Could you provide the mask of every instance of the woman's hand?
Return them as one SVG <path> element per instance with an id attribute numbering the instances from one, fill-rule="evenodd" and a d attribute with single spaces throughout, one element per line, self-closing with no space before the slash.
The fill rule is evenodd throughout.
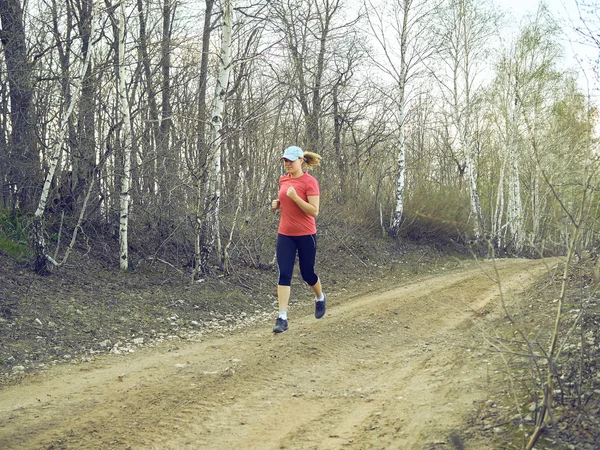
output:
<path id="1" fill-rule="evenodd" d="M 272 209 L 274 210 L 278 210 L 280 207 L 280 201 L 277 199 L 273 200 L 272 201 Z"/>
<path id="2" fill-rule="evenodd" d="M 287 196 L 291 199 L 307 214 L 311 216 L 316 218 L 319 213 L 319 196 L 308 196 L 307 199 L 309 201 L 305 201 L 298 195 L 293 186 L 290 186 L 286 192 Z"/>
<path id="3" fill-rule="evenodd" d="M 294 187 L 292 186 L 290 186 L 287 191 L 287 196 L 293 200 L 294 200 L 295 202 L 298 197 Z"/>

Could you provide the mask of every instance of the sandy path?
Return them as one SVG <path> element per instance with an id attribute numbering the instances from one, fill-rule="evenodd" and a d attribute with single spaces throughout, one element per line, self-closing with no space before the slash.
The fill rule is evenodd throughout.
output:
<path id="1" fill-rule="evenodd" d="M 349 299 L 330 295 L 327 317 L 318 321 L 310 316 L 290 317 L 290 330 L 277 336 L 271 333 L 272 323 L 222 337 L 211 337 L 202 342 L 172 343 L 126 356 L 109 356 L 88 364 L 56 368 L 0 391 L 0 449 L 378 449 L 451 448 L 449 434 L 465 427 L 465 418 L 473 409 L 473 401 L 485 399 L 488 363 L 476 349 L 485 345 L 478 327 L 478 312 L 483 309 L 498 311 L 498 288 L 485 273 L 494 274 L 490 263 L 420 279 L 377 294 Z M 545 273 L 547 261 L 505 260 L 498 262 L 503 288 L 517 293 Z"/>

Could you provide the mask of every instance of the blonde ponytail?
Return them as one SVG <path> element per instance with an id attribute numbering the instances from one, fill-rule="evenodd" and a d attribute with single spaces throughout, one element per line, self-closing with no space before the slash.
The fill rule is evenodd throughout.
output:
<path id="1" fill-rule="evenodd" d="M 304 152 L 303 155 L 304 160 L 304 164 L 303 165 L 308 169 L 312 169 L 319 166 L 321 160 L 321 156 L 315 153 L 311 152 Z"/>

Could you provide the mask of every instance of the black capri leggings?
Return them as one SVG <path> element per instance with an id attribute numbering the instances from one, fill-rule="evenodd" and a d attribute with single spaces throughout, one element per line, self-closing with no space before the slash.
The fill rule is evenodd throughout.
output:
<path id="1" fill-rule="evenodd" d="M 302 279 L 310 286 L 316 285 L 318 278 L 314 271 L 317 244 L 316 243 L 316 235 L 290 236 L 278 234 L 276 250 L 277 260 L 279 271 L 279 278 L 278 285 L 285 286 L 291 286 L 291 283 L 296 254 L 298 254 L 299 263 Z"/>

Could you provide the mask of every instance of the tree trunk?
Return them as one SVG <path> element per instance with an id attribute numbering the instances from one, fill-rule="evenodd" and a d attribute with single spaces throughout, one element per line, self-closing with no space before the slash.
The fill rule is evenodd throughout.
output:
<path id="1" fill-rule="evenodd" d="M 9 159 L 10 155 L 9 146 L 7 140 L 9 127 L 8 110 L 2 106 L 0 114 L 0 207 L 8 208 L 11 198 L 11 193 L 8 175 L 10 170 Z M 0 105 L 6 105 L 6 97 L 8 92 L 7 81 L 4 77 L 0 77 Z"/>
<path id="2" fill-rule="evenodd" d="M 131 120 L 125 80 L 125 9 L 124 4 L 122 1 L 119 7 L 120 10 L 117 27 L 117 55 L 118 61 L 117 86 L 117 90 L 120 112 L 123 123 L 122 129 L 123 141 L 123 159 L 122 163 L 123 173 L 121 179 L 120 198 L 119 249 L 119 263 L 121 270 L 127 270 L 129 266 L 128 247 L 129 212 L 130 198 L 131 170 L 131 151 L 132 145 L 131 124 Z"/>
<path id="3" fill-rule="evenodd" d="M 220 50 L 219 72 L 215 89 L 210 123 L 211 129 L 208 157 L 208 181 L 204 204 L 205 216 L 201 230 L 202 236 L 200 240 L 200 270 L 204 272 L 208 271 L 209 258 L 214 255 L 214 249 L 216 245 L 219 253 L 221 253 L 220 230 L 221 167 L 221 154 L 223 114 L 227 93 L 229 76 L 231 69 L 232 20 L 233 12 L 232 0 L 224 0 L 222 14 L 222 36 Z"/>
<path id="4" fill-rule="evenodd" d="M 475 239 L 479 240 L 483 234 L 483 214 L 482 212 L 478 186 L 477 186 L 475 174 L 474 160 L 471 154 L 467 159 L 467 172 L 469 181 L 470 191 L 471 209 L 472 213 L 475 218 L 474 233 Z"/>
<path id="5" fill-rule="evenodd" d="M 84 55 L 80 76 L 73 81 L 74 87 L 69 96 L 67 96 L 66 88 L 63 93 L 68 101 L 68 106 L 62 117 L 58 134 L 53 148 L 50 155 L 49 167 L 34 217 L 34 233 L 33 240 L 36 254 L 35 269 L 37 273 L 44 273 L 47 269 L 47 262 L 58 265 L 55 260 L 46 253 L 46 247 L 44 235 L 43 218 L 51 185 L 54 179 L 54 175 L 62 154 L 62 149 L 68 130 L 71 116 L 80 94 L 82 81 L 87 73 L 91 52 L 88 48 Z M 65 79 L 65 85 L 69 85 L 69 80 Z M 90 37 L 93 33 L 93 27 L 90 31 Z"/>
<path id="6" fill-rule="evenodd" d="M 33 94 L 32 77 L 32 67 L 27 55 L 27 45 L 21 0 L 0 0 L 0 19 L 2 27 L 0 38 L 3 44 L 7 74 L 9 82 L 11 116 L 10 156 L 9 160 L 11 164 L 8 174 L 8 183 L 11 209 L 32 210 L 35 204 L 35 193 L 38 180 L 39 156 L 34 147 L 34 122 L 32 118 L 32 98 Z"/>
<path id="7" fill-rule="evenodd" d="M 160 183 L 161 209 L 169 208 L 174 186 L 178 184 L 176 180 L 179 172 L 177 168 L 178 164 L 178 159 L 177 155 L 171 152 L 170 138 L 172 121 L 171 114 L 171 38 L 172 31 L 171 22 L 171 17 L 173 13 L 173 9 L 171 4 L 172 0 L 163 0 L 163 22 L 161 42 L 161 53 L 160 66 L 162 75 L 161 98 L 161 114 L 159 138 L 157 142 L 157 151 L 161 162 L 159 176 Z"/>
<path id="8" fill-rule="evenodd" d="M 517 117 L 519 117 L 518 110 L 518 102 L 516 99 L 511 105 L 512 109 L 510 117 L 510 133 L 508 137 L 508 141 L 507 156 L 510 170 L 508 179 L 509 183 L 508 210 L 507 219 L 508 217 L 508 228 L 510 232 L 514 248 L 517 254 L 522 250 L 524 239 L 523 216 L 520 186 L 519 159 L 518 152 L 516 151 L 517 137 Z"/>
<path id="9" fill-rule="evenodd" d="M 191 156 L 193 160 L 193 164 L 189 165 L 193 168 L 192 175 L 196 181 L 196 195 L 195 218 L 194 228 L 195 234 L 194 269 L 194 277 L 201 272 L 204 265 L 203 250 L 202 246 L 204 219 L 205 215 L 204 206 L 204 196 L 207 191 L 207 176 L 208 171 L 206 167 L 208 156 L 206 141 L 206 127 L 207 123 L 206 102 L 210 40 L 212 29 L 211 21 L 212 15 L 212 9 L 214 5 L 214 0 L 205 0 L 206 9 L 204 21 L 202 51 L 200 66 L 199 89 L 198 100 L 197 137 L 196 154 Z"/>
<path id="10" fill-rule="evenodd" d="M 491 235 L 495 248 L 501 248 L 504 244 L 504 230 L 503 226 L 504 212 L 504 198 L 505 170 L 506 162 L 503 160 L 501 164 L 498 182 L 498 190 L 496 200 L 495 211 L 492 211 L 491 230 Z"/>
<path id="11" fill-rule="evenodd" d="M 144 7 L 143 0 L 137 0 L 137 5 L 139 20 L 139 41 L 143 72 L 145 81 L 148 100 L 148 113 L 150 117 L 150 122 L 151 133 L 150 144 L 144 150 L 145 157 L 148 161 L 152 161 L 152 165 L 144 187 L 144 191 L 154 195 L 156 194 L 155 183 L 157 179 L 157 149 L 160 138 L 160 121 L 156 96 L 156 91 L 154 87 L 151 64 L 151 59 L 149 55 L 148 46 L 149 40 L 146 29 L 146 13 L 149 9 Z"/>
<path id="12" fill-rule="evenodd" d="M 97 175 L 96 164 L 96 123 L 95 119 L 96 107 L 97 77 L 94 71 L 93 62 L 90 60 L 87 66 L 87 72 L 83 74 L 79 104 L 76 131 L 76 142 L 77 156 L 72 158 L 73 169 L 72 182 L 72 193 L 74 200 L 74 212 L 82 210 L 88 187 L 95 184 Z M 92 34 L 93 0 L 85 0 L 77 3 L 79 7 L 79 30 L 82 41 L 82 54 L 84 59 L 90 59 L 87 53 L 92 51 Z"/>
<path id="13" fill-rule="evenodd" d="M 401 92 L 398 108 L 398 118 L 399 122 L 398 135 L 397 172 L 396 191 L 395 198 L 396 202 L 389 233 L 391 237 L 396 238 L 401 224 L 403 214 L 404 202 L 405 179 L 406 173 L 406 151 L 404 129 L 404 89 L 400 88 Z"/>
<path id="14" fill-rule="evenodd" d="M 341 147 L 341 139 L 343 127 L 343 118 L 340 109 L 340 105 L 338 93 L 339 89 L 339 83 L 336 83 L 333 88 L 332 95 L 333 108 L 334 128 L 333 145 L 335 154 L 337 161 L 337 167 L 340 180 L 336 194 L 337 201 L 340 202 L 344 195 L 344 190 L 348 189 L 346 182 L 348 168 L 345 167 L 345 157 Z"/>
<path id="15" fill-rule="evenodd" d="M 399 94 L 398 103 L 398 141 L 397 166 L 396 170 L 397 174 L 395 198 L 396 202 L 389 233 L 392 237 L 396 238 L 400 227 L 404 212 L 404 201 L 406 170 L 405 118 L 406 98 L 406 84 L 408 77 L 408 69 L 406 63 L 410 2 L 405 0 L 402 6 L 402 26 L 400 30 L 400 64 L 397 81 Z"/>

